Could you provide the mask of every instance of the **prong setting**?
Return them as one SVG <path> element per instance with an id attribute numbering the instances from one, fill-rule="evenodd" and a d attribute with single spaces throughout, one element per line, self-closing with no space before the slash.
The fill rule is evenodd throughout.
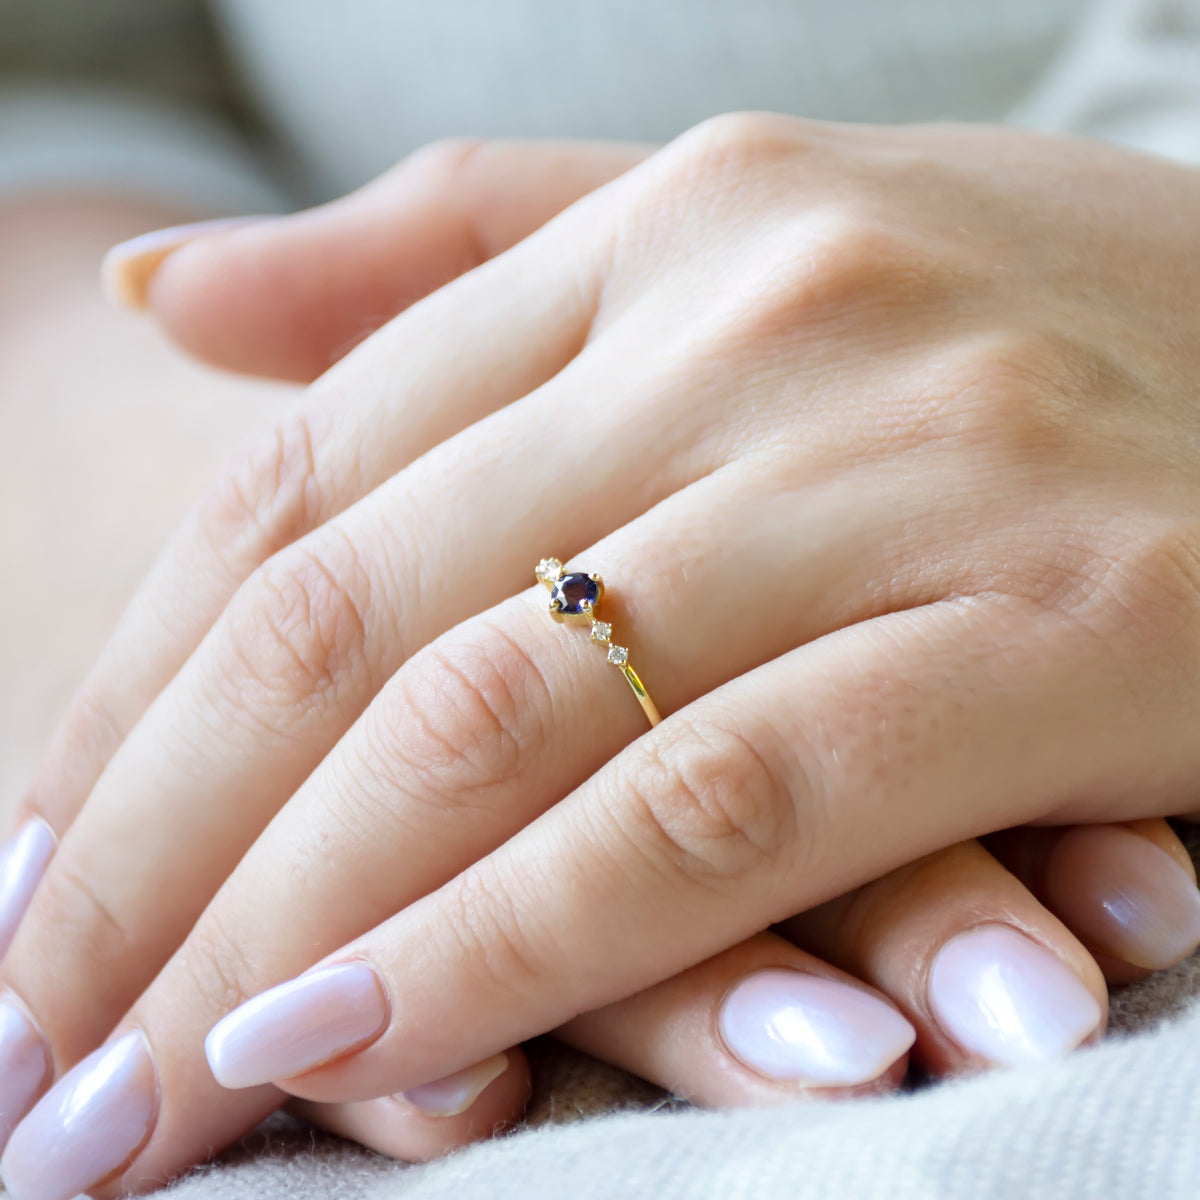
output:
<path id="1" fill-rule="evenodd" d="M 597 618 L 596 611 L 604 596 L 604 582 L 598 574 L 565 571 L 562 563 L 556 557 L 540 560 L 535 570 L 536 579 L 550 591 L 549 614 L 557 623 L 590 624 L 590 640 L 605 649 L 607 661 L 622 673 L 646 715 L 652 727 L 661 722 L 661 717 L 640 678 L 629 662 L 629 651 L 626 647 L 612 643 L 613 625 Z"/>

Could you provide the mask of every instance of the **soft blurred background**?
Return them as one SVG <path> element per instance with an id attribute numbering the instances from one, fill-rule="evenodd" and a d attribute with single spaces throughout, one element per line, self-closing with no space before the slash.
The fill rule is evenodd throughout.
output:
<path id="1" fill-rule="evenodd" d="M 1200 0 L 836 0 L 179 0 L 0 0 L 0 810 L 16 800 L 50 728 L 157 548 L 229 450 L 291 399 L 291 389 L 210 372 L 164 346 L 144 319 L 106 306 L 97 285 L 97 264 L 108 245 L 145 230 L 202 216 L 279 211 L 337 195 L 371 177 L 423 142 L 445 135 L 570 136 L 664 140 L 716 112 L 757 107 L 845 121 L 1013 120 L 1033 127 L 1085 133 L 1200 162 Z"/>
<path id="2" fill-rule="evenodd" d="M 225 378 L 189 362 L 162 344 L 146 322 L 105 304 L 96 279 L 100 256 L 115 240 L 211 210 L 283 206 L 283 194 L 262 182 L 249 142 L 248 114 L 205 6 L 173 0 L 0 2 L 0 581 L 0 815 L 16 802 L 56 719 L 152 557 L 223 456 L 283 399 L 283 389 Z"/>

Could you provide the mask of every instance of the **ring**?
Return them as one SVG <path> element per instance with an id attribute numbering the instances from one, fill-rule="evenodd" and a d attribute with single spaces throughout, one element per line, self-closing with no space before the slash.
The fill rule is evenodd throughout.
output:
<path id="1" fill-rule="evenodd" d="M 604 584 L 599 575 L 578 572 L 566 573 L 561 562 L 552 557 L 538 563 L 535 573 L 538 581 L 550 590 L 549 613 L 557 622 L 589 623 L 591 640 L 602 647 L 607 647 L 607 661 L 622 672 L 653 728 L 663 719 L 639 676 L 630 664 L 628 649 L 612 642 L 612 625 L 598 619 L 595 611 L 604 596 Z"/>

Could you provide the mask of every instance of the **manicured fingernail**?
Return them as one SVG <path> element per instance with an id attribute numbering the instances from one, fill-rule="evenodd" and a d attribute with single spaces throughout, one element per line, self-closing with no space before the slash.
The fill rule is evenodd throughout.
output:
<path id="1" fill-rule="evenodd" d="M 399 1097 L 428 1115 L 443 1117 L 457 1116 L 471 1107 L 488 1086 L 503 1074 L 508 1065 L 508 1054 L 501 1053 L 456 1073 L 400 1093 Z"/>
<path id="2" fill-rule="evenodd" d="M 46 1082 L 51 1066 L 49 1055 L 43 1039 L 20 1007 L 9 998 L 0 1001 L 0 1149 L 6 1144 L 13 1130 L 27 1112 L 42 1085 Z"/>
<path id="3" fill-rule="evenodd" d="M 721 1035 L 731 1053 L 745 1065 L 772 1079 L 803 1081 L 821 1085 L 848 1086 L 873 1081 L 902 1056 L 915 1042 L 915 1030 L 895 1009 L 864 990 L 832 979 L 788 969 L 767 969 L 751 975 L 733 989 L 724 1001 L 719 1018 Z"/>
<path id="4" fill-rule="evenodd" d="M 319 968 L 258 995 L 222 1019 L 209 1033 L 204 1046 L 216 1082 L 227 1088 L 242 1088 L 293 1077 L 369 1044 L 381 1034 L 388 1021 L 388 1003 L 377 973 L 364 963 L 345 963 Z"/>
<path id="5" fill-rule="evenodd" d="M 0 1176 L 12 1200 L 69 1200 L 117 1172 L 135 1156 L 149 1138 L 157 1116 L 158 1088 L 156 1071 L 146 1039 L 135 1030 L 91 1054 L 59 1081 L 16 1128 L 0 1161 Z"/>
<path id="6" fill-rule="evenodd" d="M 1137 966 L 1156 971 L 1180 961 L 1200 943 L 1200 890 L 1189 873 L 1166 852 L 1148 839 L 1118 825 L 1074 828 L 1061 837 L 1046 866 L 1045 885 L 1047 903 L 1090 947 Z"/>
<path id="7" fill-rule="evenodd" d="M 1079 979 L 1057 956 L 1007 925 L 988 924 L 956 936 L 943 946 L 931 968 L 928 992 L 931 1009 L 940 1025 L 964 1050 L 998 1065 L 1015 1065 L 1059 1058 L 1076 1047 L 1098 1028 L 1102 1014 L 1098 1002 Z"/>
<path id="8" fill-rule="evenodd" d="M 0 850 L 0 957 L 6 952 L 27 909 L 35 891 L 57 846 L 55 835 L 46 822 L 39 818 L 30 818 Z"/>
<path id="9" fill-rule="evenodd" d="M 101 265 L 101 281 L 104 292 L 114 304 L 133 309 L 145 309 L 152 279 L 164 260 L 177 249 L 201 237 L 270 218 L 254 216 L 241 216 L 192 223 L 156 230 L 117 244 L 106 253 Z"/>

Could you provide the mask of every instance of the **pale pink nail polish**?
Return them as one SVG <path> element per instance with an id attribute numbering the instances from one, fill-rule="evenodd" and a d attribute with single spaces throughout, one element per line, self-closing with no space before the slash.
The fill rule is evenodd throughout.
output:
<path id="1" fill-rule="evenodd" d="M 456 1073 L 400 1093 L 399 1097 L 428 1115 L 442 1117 L 456 1116 L 468 1110 L 482 1094 L 506 1069 L 509 1061 L 507 1054 L 501 1053 Z"/>
<path id="2" fill-rule="evenodd" d="M 46 1094 L 14 1131 L 0 1162 L 0 1176 L 12 1200 L 70 1200 L 124 1167 L 147 1141 L 157 1117 L 158 1089 L 156 1070 L 146 1040 L 139 1031 L 134 1031 L 101 1048 L 77 1065 Z"/>
<path id="3" fill-rule="evenodd" d="M 1099 1004 L 1082 982 L 1056 955 L 1008 925 L 987 924 L 960 934 L 947 942 L 933 963 L 927 991 L 932 1012 L 944 1031 L 966 1051 L 1001 1066 L 1045 1061 L 1066 1055 L 1097 1029 L 1103 1016 Z"/>
<path id="4" fill-rule="evenodd" d="M 860 988 L 831 979 L 794 970 L 775 968 L 751 974 L 728 994 L 720 1011 L 719 1027 L 726 1046 L 739 1061 L 769 1078 L 828 1086 L 850 1086 L 875 1080 L 915 1043 L 915 1029 L 891 1006 Z"/>
<path id="5" fill-rule="evenodd" d="M 55 835 L 46 822 L 38 817 L 25 822 L 13 837 L 0 850 L 0 956 L 6 953 L 25 912 L 57 846 Z"/>
<path id="6" fill-rule="evenodd" d="M 1045 867 L 1045 891 L 1047 903 L 1089 947 L 1143 968 L 1157 970 L 1177 963 L 1200 943 L 1200 891 L 1191 875 L 1164 850 L 1126 827 L 1102 826 L 1071 829 L 1059 839 Z"/>
<path id="7" fill-rule="evenodd" d="M 377 972 L 362 962 L 353 962 L 321 967 L 258 995 L 239 1007 L 214 1026 L 205 1041 L 206 1055 L 216 1081 L 226 1088 L 244 1088 L 300 1075 L 353 1050 L 365 1047 L 382 1033 L 388 1021 L 388 1002 Z"/>
<path id="8" fill-rule="evenodd" d="M 268 219 L 260 216 L 239 216 L 192 223 L 155 230 L 115 245 L 106 254 L 101 265 L 101 284 L 106 295 L 114 304 L 133 309 L 145 309 L 151 281 L 162 263 L 170 254 L 198 238 Z"/>
<path id="9" fill-rule="evenodd" d="M 10 998 L 0 999 L 0 1150 L 6 1144 L 13 1130 L 29 1109 L 39 1090 L 47 1081 L 51 1066 L 49 1054 L 41 1036 L 19 1005 Z"/>

